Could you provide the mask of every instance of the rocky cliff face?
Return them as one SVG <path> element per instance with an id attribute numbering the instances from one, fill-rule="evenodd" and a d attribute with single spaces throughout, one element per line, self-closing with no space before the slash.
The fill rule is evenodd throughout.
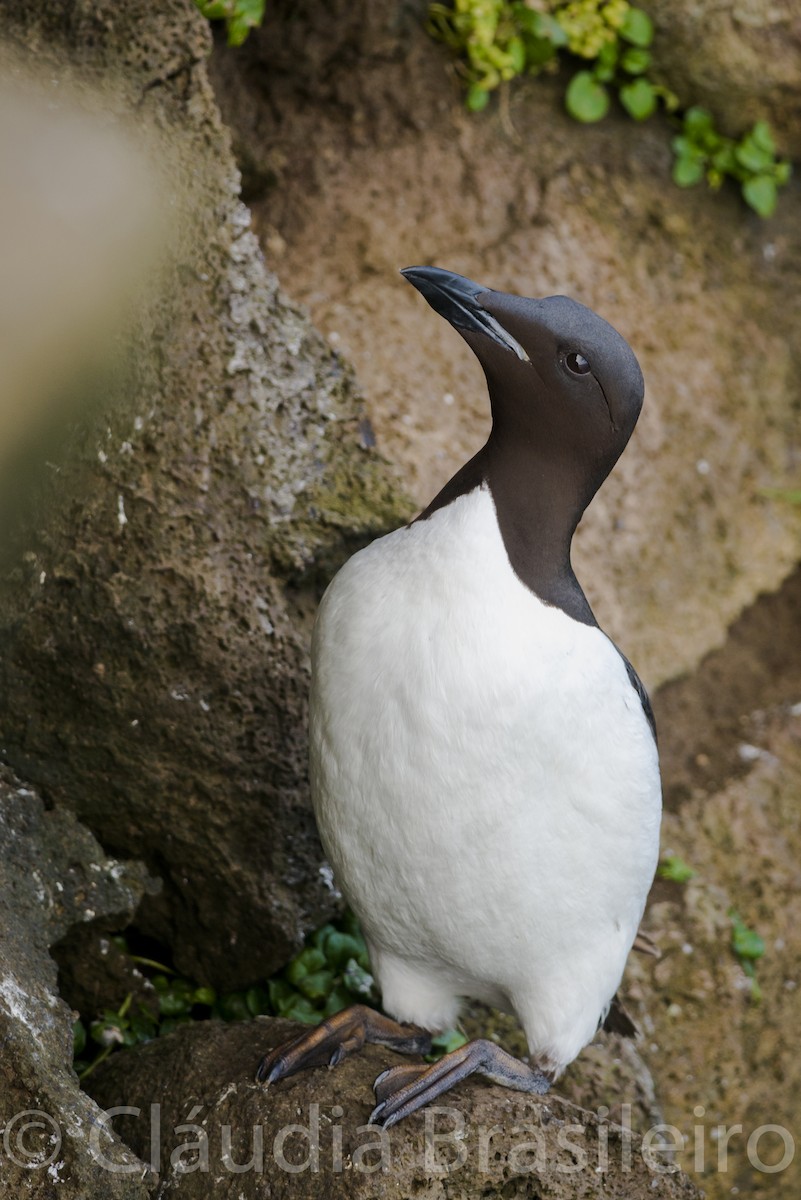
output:
<path id="1" fill-rule="evenodd" d="M 49 454 L 55 466 L 8 553 L 0 593 L 0 700 L 4 759 L 45 790 L 50 802 L 77 811 L 109 848 L 144 858 L 165 885 L 138 915 L 142 928 L 175 948 L 177 964 L 198 979 L 235 986 L 265 974 L 284 962 L 305 931 L 331 912 L 336 899 L 325 879 L 306 788 L 305 719 L 308 630 L 319 590 L 332 570 L 360 543 L 403 520 L 409 509 L 372 445 L 352 375 L 268 272 L 238 197 L 238 176 L 205 74 L 211 35 L 189 0 L 174 0 L 155 13 L 149 5 L 9 5 L 6 21 L 19 43 L 63 78 L 94 79 L 105 86 L 110 120 L 151 131 L 166 204 L 175 210 L 173 254 L 164 270 L 166 281 L 138 318 L 113 400 Z"/>

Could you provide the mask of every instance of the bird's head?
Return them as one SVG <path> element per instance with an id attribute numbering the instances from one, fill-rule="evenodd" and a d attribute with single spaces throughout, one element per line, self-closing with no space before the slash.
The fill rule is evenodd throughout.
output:
<path id="1" fill-rule="evenodd" d="M 561 463 L 562 470 L 582 479 L 582 504 L 587 503 L 616 462 L 630 438 L 643 404 L 643 379 L 638 362 L 624 338 L 592 310 L 565 296 L 530 299 L 489 289 L 449 271 L 433 267 L 411 267 L 401 272 L 463 337 L 479 359 L 487 379 L 493 414 L 493 437 L 551 463 Z"/>

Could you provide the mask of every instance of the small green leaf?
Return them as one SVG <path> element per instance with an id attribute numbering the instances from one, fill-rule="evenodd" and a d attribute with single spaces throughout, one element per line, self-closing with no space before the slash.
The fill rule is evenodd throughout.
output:
<path id="1" fill-rule="evenodd" d="M 684 113 L 683 124 L 685 133 L 697 140 L 714 130 L 714 125 L 711 113 L 701 106 L 693 106 Z"/>
<path id="2" fill-rule="evenodd" d="M 694 186 L 704 177 L 704 165 L 702 160 L 688 157 L 678 157 L 674 163 L 672 171 L 672 177 L 677 186 L 684 188 Z"/>
<path id="3" fill-rule="evenodd" d="M 550 40 L 538 38 L 534 39 L 528 38 L 526 42 L 526 66 L 531 74 L 537 74 L 540 68 L 546 63 L 554 59 L 558 51 Z"/>
<path id="4" fill-rule="evenodd" d="M 323 1016 L 327 1018 L 349 1006 L 353 1003 L 353 997 L 347 990 L 342 987 L 336 987 L 329 995 L 323 1008 Z"/>
<path id="5" fill-rule="evenodd" d="M 329 994 L 333 987 L 334 975 L 331 970 L 322 970 L 306 974 L 300 981 L 297 986 L 302 995 L 311 1000 L 322 1000 Z"/>
<path id="6" fill-rule="evenodd" d="M 671 146 L 675 155 L 679 158 L 691 159 L 700 162 L 704 162 L 706 157 L 705 152 L 696 143 L 686 136 L 680 135 L 673 138 L 671 142 Z"/>
<path id="7" fill-rule="evenodd" d="M 319 970 L 325 966 L 326 960 L 324 951 L 314 946 L 306 946 L 288 965 L 285 971 L 285 976 L 289 982 L 298 987 L 301 979 L 311 972 Z"/>
<path id="8" fill-rule="evenodd" d="M 432 1051 L 436 1052 L 440 1055 L 446 1054 L 467 1044 L 468 1039 L 464 1033 L 456 1029 L 449 1029 L 438 1034 L 432 1038 Z"/>
<path id="9" fill-rule="evenodd" d="M 619 55 L 619 46 L 616 40 L 609 42 L 605 42 L 598 54 L 596 62 L 596 73 L 599 66 L 603 68 L 615 68 L 617 64 Z"/>
<path id="10" fill-rule="evenodd" d="M 267 983 L 268 992 L 271 1006 L 274 1011 L 280 1012 L 282 1004 L 286 1003 L 289 999 L 297 994 L 295 990 L 286 980 L 278 978 L 271 978 Z"/>
<path id="11" fill-rule="evenodd" d="M 774 171 L 774 177 L 778 186 L 784 186 L 789 180 L 792 173 L 792 167 L 790 161 L 780 161 L 775 164 Z"/>
<path id="12" fill-rule="evenodd" d="M 515 74 L 519 74 L 523 72 L 526 64 L 526 53 L 524 44 L 522 38 L 518 37 L 512 37 L 509 42 L 507 48 L 510 60 L 510 65 Z"/>
<path id="13" fill-rule="evenodd" d="M 742 186 L 742 194 L 749 206 L 760 216 L 764 218 L 770 217 L 774 213 L 777 201 L 777 189 L 775 179 L 770 176 L 762 174 L 744 182 Z"/>
<path id="14" fill-rule="evenodd" d="M 466 105 L 469 111 L 478 112 L 486 108 L 490 98 L 490 92 L 477 83 L 472 83 L 468 89 L 466 97 Z"/>
<path id="15" fill-rule="evenodd" d="M 670 855 L 664 858 L 657 869 L 659 877 L 682 884 L 687 882 L 696 875 L 696 871 L 678 856 Z"/>
<path id="16" fill-rule="evenodd" d="M 193 1003 L 211 1007 L 214 1003 L 216 998 L 216 994 L 214 989 L 210 987 L 197 987 L 192 996 Z"/>
<path id="17" fill-rule="evenodd" d="M 228 0 L 195 0 L 203 16 L 210 20 L 217 20 L 224 19 L 230 10 Z"/>
<path id="18" fill-rule="evenodd" d="M 251 29 L 261 24 L 264 16 L 265 0 L 235 0 L 233 13 L 227 16 L 227 40 L 229 46 L 234 47 L 242 45 L 246 39 Z"/>
<path id="19" fill-rule="evenodd" d="M 749 928 L 742 920 L 736 912 L 732 910 L 729 914 L 732 920 L 732 947 L 738 958 L 752 962 L 762 957 L 765 952 L 765 946 L 764 939 L 755 931 Z"/>
<path id="20" fill-rule="evenodd" d="M 765 954 L 765 943 L 761 936 L 754 931 L 739 926 L 734 928 L 732 942 L 733 948 L 738 957 L 748 960 L 757 960 Z"/>
<path id="21" fill-rule="evenodd" d="M 318 1024 L 322 1018 L 322 1014 L 312 1006 L 310 1002 L 306 997 L 298 996 L 296 1000 L 283 1008 L 281 1014 L 285 1019 L 297 1021 L 309 1024 Z"/>
<path id="22" fill-rule="evenodd" d="M 537 38 L 549 41 L 553 47 L 562 47 L 567 45 L 569 39 L 567 34 L 558 21 L 550 14 L 537 12 L 531 9 L 525 4 L 514 5 L 516 14 L 522 9 L 532 14 L 533 18 L 531 30 Z"/>
<path id="23" fill-rule="evenodd" d="M 191 1008 L 191 1000 L 180 990 L 172 988 L 159 994 L 159 1007 L 161 1014 L 167 1017 L 175 1017 L 181 1015 L 187 1014 Z"/>
<path id="24" fill-rule="evenodd" d="M 635 47 L 630 47 L 624 53 L 620 60 L 620 65 L 623 70 L 629 74 L 634 75 L 639 75 L 645 72 L 651 64 L 652 57 L 649 51 Z"/>
<path id="25" fill-rule="evenodd" d="M 270 996 L 268 990 L 261 986 L 256 985 L 250 988 L 245 994 L 245 1001 L 250 1015 L 255 1016 L 267 1014 L 271 1011 L 271 1005 Z"/>
<path id="26" fill-rule="evenodd" d="M 746 137 L 736 146 L 734 152 L 737 162 L 747 170 L 758 174 L 763 172 L 773 164 L 773 154 L 766 151 L 758 146 L 750 137 Z"/>
<path id="27" fill-rule="evenodd" d="M 333 931 L 326 940 L 323 947 L 327 963 L 332 967 L 336 969 L 344 968 L 350 958 L 358 958 L 363 949 L 363 943 L 348 934 Z"/>
<path id="28" fill-rule="evenodd" d="M 712 155 L 711 162 L 713 167 L 722 174 L 732 174 L 736 169 L 736 162 L 733 145 L 728 141 Z"/>
<path id="29" fill-rule="evenodd" d="M 653 40 L 653 24 L 649 15 L 641 9 L 632 7 L 627 12 L 619 31 L 620 36 L 625 40 L 638 47 L 647 48 Z"/>
<path id="30" fill-rule="evenodd" d="M 620 101 L 630 116 L 636 120 L 645 120 L 653 114 L 657 106 L 657 97 L 651 84 L 645 79 L 639 78 L 621 88 L 619 94 Z"/>
<path id="31" fill-rule="evenodd" d="M 311 945 L 320 951 L 324 951 L 324 945 L 329 935 L 337 931 L 332 923 L 327 923 L 314 932 L 311 936 L 310 941 Z"/>
<path id="32" fill-rule="evenodd" d="M 609 106 L 609 96 L 605 88 L 598 83 L 590 72 L 585 70 L 577 73 L 571 81 L 567 89 L 565 100 L 567 111 L 577 120 L 584 123 L 591 123 L 602 119 L 607 113 Z"/>
<path id="33" fill-rule="evenodd" d="M 764 121 L 757 121 L 751 131 L 750 136 L 755 145 L 772 157 L 776 155 L 776 147 L 769 125 Z"/>

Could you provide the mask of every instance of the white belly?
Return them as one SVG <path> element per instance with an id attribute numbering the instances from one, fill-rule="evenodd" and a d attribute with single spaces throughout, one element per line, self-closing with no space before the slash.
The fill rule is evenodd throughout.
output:
<path id="1" fill-rule="evenodd" d="M 507 559 L 489 492 L 481 488 L 409 528 L 396 531 L 354 556 L 334 580 L 320 607 L 314 638 L 311 725 L 312 790 L 321 836 L 339 884 L 364 924 L 388 1012 L 433 1028 L 453 1020 L 461 994 L 508 1004 L 522 1020 L 534 1058 L 558 1072 L 590 1039 L 619 982 L 643 909 L 658 855 L 660 788 L 656 748 L 641 705 L 619 653 L 604 634 L 539 601 L 516 577 Z"/>

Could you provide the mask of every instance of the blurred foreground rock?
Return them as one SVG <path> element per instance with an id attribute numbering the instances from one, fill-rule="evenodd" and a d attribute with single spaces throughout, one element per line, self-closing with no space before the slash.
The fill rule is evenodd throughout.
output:
<path id="1" fill-rule="evenodd" d="M 372 1046 L 335 1069 L 304 1073 L 266 1089 L 252 1081 L 260 1054 L 299 1027 L 263 1018 L 243 1025 L 208 1023 L 186 1028 L 105 1064 L 91 1080 L 92 1094 L 105 1110 L 126 1104 L 141 1111 L 112 1118 L 113 1126 L 138 1154 L 162 1170 L 156 1197 L 289 1200 L 301 1194 L 306 1200 L 350 1200 L 460 1197 L 493 1200 L 517 1196 L 548 1196 L 549 1200 L 652 1200 L 692 1200 L 699 1195 L 688 1179 L 674 1171 L 652 1135 L 650 1151 L 639 1139 L 554 1095 L 540 1100 L 472 1080 L 444 1098 L 436 1108 L 415 1115 L 384 1133 L 365 1124 L 372 1107 L 372 1082 L 380 1071 L 400 1060 L 389 1051 Z M 160 1158 L 152 1135 L 153 1104 L 159 1104 Z"/>
<path id="2" fill-rule="evenodd" d="M 124 925 L 131 917 L 148 882 L 143 867 L 109 858 L 88 831 L 66 811 L 46 812 L 39 796 L 0 768 L 0 1077 L 0 1197 L 17 1200 L 29 1197 L 65 1200 L 143 1200 L 149 1194 L 143 1179 L 144 1166 L 117 1140 L 105 1144 L 109 1161 L 128 1169 L 122 1174 L 102 1170 L 91 1152 L 91 1132 L 100 1115 L 71 1070 L 73 1015 L 58 995 L 56 966 L 47 950 L 75 924 Z"/>
<path id="3" fill-rule="evenodd" d="M 31 513 L 4 511 L 5 567 L 0 584 L 0 720 L 4 758 L 58 806 L 78 812 L 109 850 L 143 858 L 164 881 L 161 895 L 146 901 L 136 920 L 142 929 L 172 947 L 178 967 L 198 980 L 231 988 L 265 975 L 285 961 L 307 931 L 330 914 L 337 900 L 322 860 L 307 795 L 305 725 L 308 632 L 319 590 L 334 568 L 360 543 L 403 520 L 409 511 L 374 449 L 352 378 L 341 361 L 279 290 L 264 263 L 238 197 L 238 177 L 205 72 L 210 32 L 191 0 L 126 4 L 12 0 L 3 7 L 3 35 L 45 73 L 55 96 L 59 81 L 92 81 L 101 88 L 106 124 L 136 131 L 160 150 L 161 205 L 173 214 L 173 244 L 160 283 L 126 340 L 125 367 L 103 383 L 102 417 L 84 419 L 68 441 L 37 455 L 49 464 Z"/>

